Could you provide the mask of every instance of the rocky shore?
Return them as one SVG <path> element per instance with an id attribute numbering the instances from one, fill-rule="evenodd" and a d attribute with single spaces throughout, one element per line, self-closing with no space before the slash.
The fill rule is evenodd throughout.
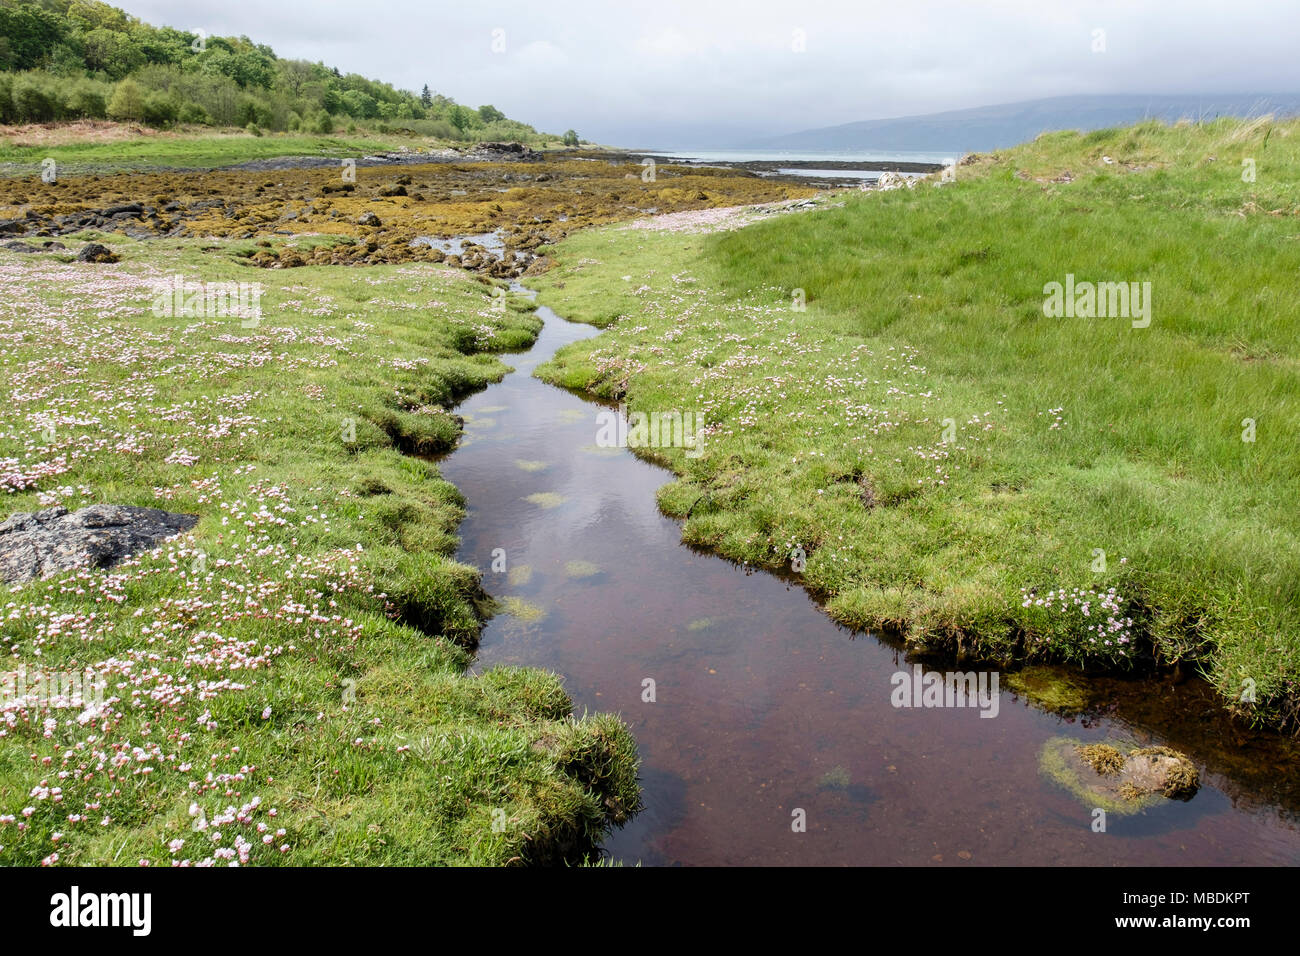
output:
<path id="1" fill-rule="evenodd" d="M 58 238 L 86 233 L 118 234 L 137 240 L 196 238 L 251 240 L 242 253 L 250 264 L 268 269 L 327 264 L 352 265 L 414 261 L 444 262 L 499 278 L 516 278 L 533 267 L 537 249 L 589 225 L 636 219 L 653 214 L 803 199 L 817 194 L 815 187 L 787 179 L 762 178 L 745 169 L 659 164 L 650 177 L 633 154 L 584 150 L 542 153 L 517 143 L 483 143 L 469 149 L 390 153 L 347 160 L 301 157 L 256 160 L 223 169 L 72 176 L 48 184 L 35 177 L 0 180 L 0 239 L 23 242 L 22 252 L 55 251 Z M 478 236 L 450 251 L 434 240 Z"/>

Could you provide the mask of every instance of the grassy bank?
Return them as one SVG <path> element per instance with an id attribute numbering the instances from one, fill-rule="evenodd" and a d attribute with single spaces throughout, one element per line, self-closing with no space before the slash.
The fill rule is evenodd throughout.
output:
<path id="1" fill-rule="evenodd" d="M 273 134 L 253 135 L 243 130 L 216 131 L 204 128 L 163 131 L 128 125 L 98 124 L 98 130 L 84 124 L 70 124 L 65 132 L 60 126 L 9 128 L 0 135 L 0 163 L 14 164 L 0 173 L 11 176 L 39 176 L 42 161 L 53 158 L 61 175 L 72 175 L 88 171 L 215 168 L 253 160 L 291 156 L 356 157 L 370 153 L 404 149 L 425 149 L 444 144 L 401 136 L 369 133 L 326 135 Z"/>
<path id="2" fill-rule="evenodd" d="M 158 507 L 200 516 L 192 533 L 115 568 L 65 574 L 4 592 L 4 674 L 67 673 L 91 667 L 107 681 L 107 709 L 89 716 L 36 699 L 0 713 L 0 864 L 402 864 L 544 862 L 568 858 L 637 804 L 635 747 L 624 725 L 607 715 L 575 720 L 558 677 L 505 667 L 471 679 L 465 675 L 484 603 L 475 570 L 453 560 L 463 498 L 422 455 L 449 449 L 460 427 L 446 409 L 458 396 L 498 379 L 507 367 L 489 352 L 527 345 L 541 326 L 525 304 L 493 309 L 486 286 L 463 273 L 427 265 L 257 270 L 239 264 L 221 241 L 133 242 L 114 236 L 118 265 L 79 264 L 68 253 L 0 254 L 0 373 L 7 409 L 0 432 L 0 480 L 5 513 L 106 502 Z M 155 316 L 152 283 L 175 275 L 187 280 L 260 282 L 262 315 Z"/>
<path id="3" fill-rule="evenodd" d="M 634 410 L 698 409 L 710 425 L 705 456 L 691 461 L 678 449 L 652 451 L 680 476 L 660 494 L 663 508 L 685 519 L 685 539 L 759 565 L 796 567 L 838 620 L 857 627 L 900 627 L 913 647 L 1006 662 L 1051 659 L 1107 668 L 1178 663 L 1199 668 L 1220 690 L 1224 705 L 1258 723 L 1295 729 L 1300 723 L 1300 515 L 1294 505 L 1300 486 L 1296 258 L 1300 211 L 1300 124 L 1263 121 L 1057 134 L 961 165 L 952 184 L 846 195 L 841 206 L 715 234 L 609 229 L 572 236 L 552 252 L 558 266 L 538 281 L 543 301 L 569 317 L 611 326 L 604 336 L 566 348 L 541 375 L 626 401 Z M 1150 282 L 1150 315 L 1048 316 L 1049 283 Z"/>

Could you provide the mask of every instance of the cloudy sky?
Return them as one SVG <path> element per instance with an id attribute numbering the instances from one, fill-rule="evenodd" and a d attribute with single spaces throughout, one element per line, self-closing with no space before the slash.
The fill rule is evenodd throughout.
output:
<path id="1" fill-rule="evenodd" d="M 1300 2 L 1290 0 L 894 0 L 407 0 L 115 0 L 115 4 L 150 23 L 251 38 L 271 45 L 280 56 L 317 60 L 418 91 L 423 84 L 473 107 L 489 102 L 516 118 L 553 132 L 575 127 L 584 138 L 630 146 L 716 146 L 818 126 L 1077 93 L 1287 93 L 1300 91 Z"/>

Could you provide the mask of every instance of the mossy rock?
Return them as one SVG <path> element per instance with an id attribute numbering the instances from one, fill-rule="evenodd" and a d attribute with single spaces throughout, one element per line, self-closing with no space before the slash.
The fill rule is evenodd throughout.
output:
<path id="1" fill-rule="evenodd" d="M 1199 774 L 1194 764 L 1184 755 L 1168 747 L 1156 746 L 1135 749 L 1130 752 L 1121 771 L 1122 785 L 1142 793 L 1157 792 L 1170 799 L 1189 801 L 1199 788 Z"/>
<path id="2" fill-rule="evenodd" d="M 1084 744 L 1073 738 L 1061 736 L 1048 739 L 1040 753 L 1040 771 L 1075 796 L 1089 809 L 1102 808 L 1108 813 L 1127 815 L 1147 809 L 1168 799 L 1187 800 L 1194 795 L 1199 785 L 1199 775 L 1195 767 L 1185 755 L 1166 747 L 1135 748 L 1110 743 Z"/>

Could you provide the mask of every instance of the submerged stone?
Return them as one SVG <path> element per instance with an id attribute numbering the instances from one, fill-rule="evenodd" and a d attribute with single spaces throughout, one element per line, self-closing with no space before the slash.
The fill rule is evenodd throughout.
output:
<path id="1" fill-rule="evenodd" d="M 1086 745 L 1075 739 L 1061 736 L 1052 738 L 1045 743 L 1040 754 L 1040 769 L 1043 774 L 1070 792 L 1088 808 L 1098 808 L 1120 815 L 1135 813 L 1168 799 L 1187 800 L 1194 795 L 1199 785 L 1199 775 L 1195 766 L 1185 755 L 1166 747 L 1128 748 L 1107 743 Z"/>

